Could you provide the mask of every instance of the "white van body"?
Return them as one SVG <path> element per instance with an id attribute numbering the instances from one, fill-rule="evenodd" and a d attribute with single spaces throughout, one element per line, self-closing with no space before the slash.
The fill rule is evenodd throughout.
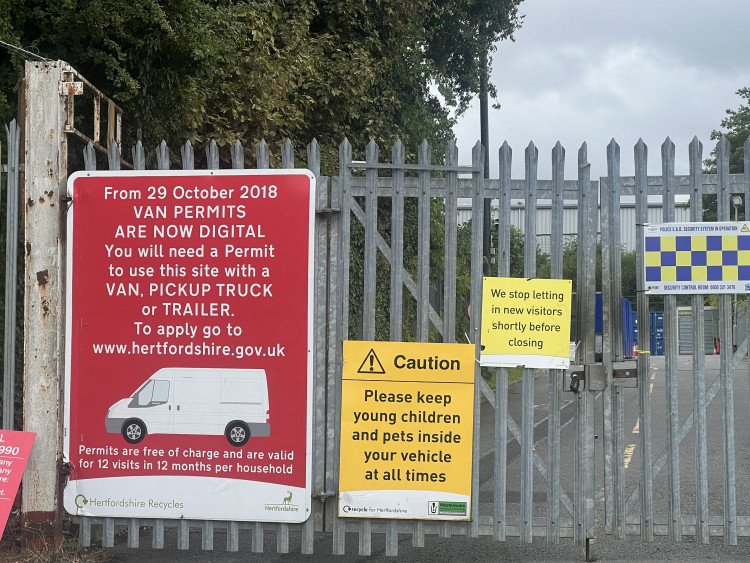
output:
<path id="1" fill-rule="evenodd" d="M 265 371 L 260 369 L 163 368 L 152 375 L 130 397 L 119 400 L 110 407 L 105 418 L 105 426 L 108 433 L 120 433 L 130 443 L 139 443 L 146 434 L 172 434 L 225 435 L 231 445 L 239 447 L 245 444 L 250 437 L 264 437 L 270 435 L 268 390 Z"/>

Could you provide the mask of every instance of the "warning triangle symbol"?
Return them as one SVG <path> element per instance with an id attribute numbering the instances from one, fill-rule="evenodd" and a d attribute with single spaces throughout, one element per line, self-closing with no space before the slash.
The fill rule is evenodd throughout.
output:
<path id="1" fill-rule="evenodd" d="M 741 228 L 741 232 L 749 232 L 750 230 L 747 224 L 743 224 L 743 227 Z"/>
<path id="2" fill-rule="evenodd" d="M 375 349 L 371 349 L 360 366 L 357 373 L 366 374 L 385 374 L 385 371 L 374 350 Z"/>

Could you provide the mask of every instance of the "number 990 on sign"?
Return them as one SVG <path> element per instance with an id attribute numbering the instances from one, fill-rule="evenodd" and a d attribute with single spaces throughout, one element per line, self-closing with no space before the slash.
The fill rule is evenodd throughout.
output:
<path id="1" fill-rule="evenodd" d="M 18 455 L 20 451 L 19 447 L 15 446 L 0 446 L 0 455 L 9 455 L 16 456 Z"/>

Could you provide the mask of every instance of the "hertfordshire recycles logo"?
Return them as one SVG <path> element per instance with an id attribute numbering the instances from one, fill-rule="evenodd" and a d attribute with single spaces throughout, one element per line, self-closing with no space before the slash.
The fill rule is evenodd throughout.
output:
<path id="1" fill-rule="evenodd" d="M 88 500 L 83 494 L 79 494 L 75 497 L 74 502 L 76 507 L 80 509 L 84 508 L 84 506 L 88 504 Z"/>
<path id="2" fill-rule="evenodd" d="M 263 507 L 266 511 L 279 512 L 277 511 L 288 512 L 299 512 L 299 506 L 295 504 L 292 504 L 293 495 L 293 491 L 287 489 L 285 497 L 283 496 L 280 504 L 267 504 Z"/>

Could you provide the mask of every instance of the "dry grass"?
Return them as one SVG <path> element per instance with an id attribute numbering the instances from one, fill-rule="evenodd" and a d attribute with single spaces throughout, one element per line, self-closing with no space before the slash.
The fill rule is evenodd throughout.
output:
<path id="1" fill-rule="evenodd" d="M 112 552 L 99 548 L 84 548 L 79 546 L 77 540 L 78 527 L 66 518 L 63 527 L 63 543 L 60 550 L 54 550 L 51 545 L 47 548 L 41 549 L 30 549 L 23 547 L 23 542 L 20 524 L 20 516 L 16 514 L 11 514 L 0 542 L 0 563 L 105 563 L 113 560 Z"/>

